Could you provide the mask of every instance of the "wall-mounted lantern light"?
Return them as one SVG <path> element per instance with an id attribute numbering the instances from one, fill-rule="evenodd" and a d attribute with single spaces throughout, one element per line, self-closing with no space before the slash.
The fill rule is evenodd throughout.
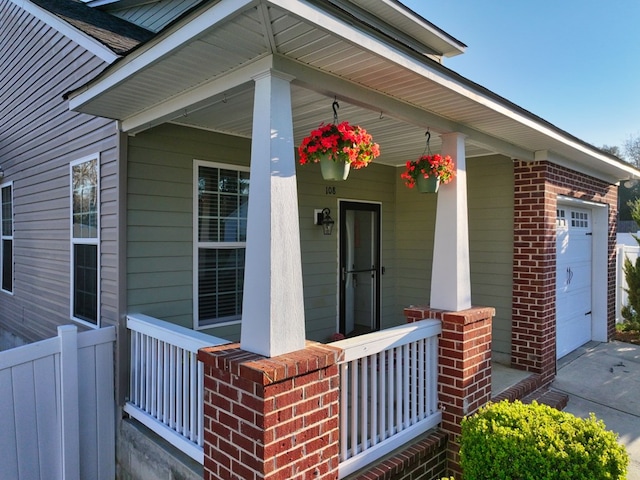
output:
<path id="1" fill-rule="evenodd" d="M 315 224 L 323 226 L 323 235 L 331 235 L 335 222 L 331 217 L 329 208 L 325 208 L 321 210 L 314 210 L 315 218 Z"/>

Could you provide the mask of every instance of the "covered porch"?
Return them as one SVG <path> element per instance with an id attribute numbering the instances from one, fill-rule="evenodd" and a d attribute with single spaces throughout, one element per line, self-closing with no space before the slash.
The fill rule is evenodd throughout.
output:
<path id="1" fill-rule="evenodd" d="M 594 151 L 525 111 L 442 66 L 442 58 L 462 52 L 464 46 L 424 20 L 380 2 L 381 11 L 371 14 L 358 2 L 222 1 L 201 7 L 70 95 L 71 109 L 119 120 L 122 137 L 120 156 L 123 211 L 120 228 L 126 232 L 126 312 L 131 320 L 139 312 L 175 324 L 158 338 L 132 332 L 131 359 L 118 373 L 130 381 L 126 412 L 184 446 L 190 457 L 199 459 L 208 434 L 210 449 L 223 447 L 212 424 L 223 429 L 225 400 L 210 401 L 217 385 L 229 379 L 228 371 L 250 373 L 253 381 L 271 386 L 294 379 L 294 371 L 319 372 L 328 382 L 336 436 L 329 435 L 332 450 L 329 471 L 346 476 L 372 460 L 367 450 L 382 454 L 440 424 L 455 435 L 459 420 L 491 398 L 491 342 L 508 364 L 511 357 L 511 311 L 513 258 L 514 158 L 524 163 L 572 158 L 571 162 L 594 162 Z M 345 273 L 340 243 L 347 234 L 342 209 L 347 203 L 377 206 L 379 260 L 374 264 L 376 286 L 369 301 L 369 333 L 323 347 L 335 332 L 351 334 L 343 299 Z M 340 118 L 366 128 L 380 145 L 381 157 L 340 184 L 322 182 L 317 166 L 296 166 L 295 148 L 312 129 L 332 121 L 331 104 L 338 100 Z M 432 136 L 427 149 L 454 158 L 457 176 L 436 195 L 422 196 L 403 187 L 399 167 L 424 153 L 426 131 Z M 224 212 L 203 213 L 224 195 L 234 197 L 235 238 L 227 243 L 222 237 Z M 219 347 L 201 350 L 206 338 L 182 347 L 173 339 L 190 337 L 179 326 L 220 337 Z M 333 236 L 324 236 L 316 223 L 315 214 L 327 207 L 338 222 Z M 311 370 L 303 352 L 326 362 Z M 388 394 L 374 400 L 371 391 L 388 384 Z M 218 416 L 204 433 L 208 408 Z M 157 365 L 180 366 L 166 377 Z M 235 177 L 233 191 L 220 186 Z M 605 173 L 616 181 L 617 166 Z M 435 339 L 441 331 L 443 337 L 436 353 Z M 405 326 L 408 317 L 417 325 Z"/>

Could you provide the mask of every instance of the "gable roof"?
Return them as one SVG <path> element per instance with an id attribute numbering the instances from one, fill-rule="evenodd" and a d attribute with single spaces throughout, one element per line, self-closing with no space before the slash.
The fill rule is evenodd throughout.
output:
<path id="1" fill-rule="evenodd" d="M 90 7 L 81 2 L 73 0 L 32 0 L 32 2 L 96 40 L 118 55 L 123 55 L 152 38 L 154 33 L 120 18 Z"/>

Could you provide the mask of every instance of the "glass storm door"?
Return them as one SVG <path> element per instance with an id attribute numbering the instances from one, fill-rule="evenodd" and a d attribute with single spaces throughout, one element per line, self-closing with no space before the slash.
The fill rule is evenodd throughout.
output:
<path id="1" fill-rule="evenodd" d="M 376 204 L 342 201 L 340 207 L 340 332 L 351 337 L 380 329 L 380 204 Z"/>

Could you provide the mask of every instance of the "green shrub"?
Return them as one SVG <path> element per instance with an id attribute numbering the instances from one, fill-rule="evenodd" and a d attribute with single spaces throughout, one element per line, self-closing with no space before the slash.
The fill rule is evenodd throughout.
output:
<path id="1" fill-rule="evenodd" d="M 589 419 L 582 419 L 541 404 L 503 401 L 485 406 L 474 415 L 463 419 L 461 438 L 461 465 L 465 480 L 501 479 L 522 480 L 562 480 L 625 479 L 629 458 L 624 446 L 617 444 L 617 435 L 605 429 L 605 425 L 592 414 Z"/>

